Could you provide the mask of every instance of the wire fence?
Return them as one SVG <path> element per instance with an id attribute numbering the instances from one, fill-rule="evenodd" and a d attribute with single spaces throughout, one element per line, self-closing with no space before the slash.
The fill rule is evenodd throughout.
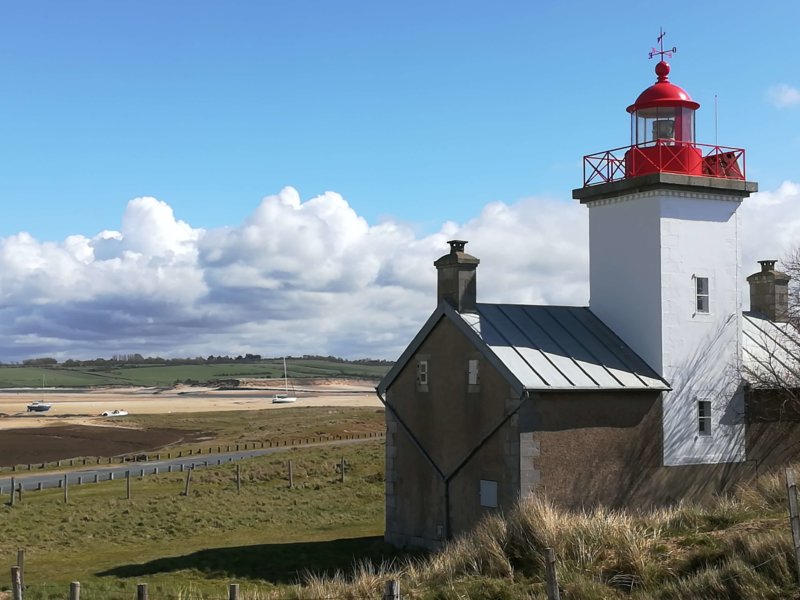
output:
<path id="1" fill-rule="evenodd" d="M 197 456 L 283 447 L 291 447 L 334 442 L 386 437 L 384 431 L 333 435 L 301 436 L 281 439 L 246 442 L 228 444 L 208 445 L 173 451 L 147 452 L 138 452 L 106 457 L 81 457 L 42 462 L 29 463 L 0 467 L 0 473 L 29 472 L 104 465 L 123 464 L 133 462 L 148 462 Z"/>

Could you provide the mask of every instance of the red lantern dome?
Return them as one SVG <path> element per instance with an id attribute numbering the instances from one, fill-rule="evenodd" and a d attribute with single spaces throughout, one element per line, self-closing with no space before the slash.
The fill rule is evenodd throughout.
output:
<path id="1" fill-rule="evenodd" d="M 693 101 L 687 92 L 680 87 L 670 82 L 668 78 L 671 66 L 663 60 L 656 65 L 655 70 L 658 77 L 657 82 L 642 92 L 637 99 L 635 103 L 626 108 L 629 113 L 640 110 L 658 107 L 677 106 L 689 108 L 695 110 L 699 108 L 699 103 Z"/>

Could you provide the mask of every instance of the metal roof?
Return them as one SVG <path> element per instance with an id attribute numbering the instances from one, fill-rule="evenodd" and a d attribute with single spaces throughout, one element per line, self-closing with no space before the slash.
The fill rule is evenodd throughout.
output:
<path id="1" fill-rule="evenodd" d="M 555 390 L 669 390 L 669 385 L 598 318 L 586 307 L 520 305 L 506 304 L 477 304 L 477 313 L 457 313 L 525 389 L 538 391 Z"/>
<path id="2" fill-rule="evenodd" d="M 662 391 L 671 389 L 668 384 L 586 307 L 516 305 L 510 304 L 477 304 L 477 313 L 459 313 L 444 301 L 436 309 L 377 387 L 378 394 L 383 394 L 389 387 L 441 319 L 449 319 L 508 381 L 519 395 L 525 391 L 598 390 Z"/>
<path id="3" fill-rule="evenodd" d="M 755 312 L 744 312 L 743 316 L 742 329 L 742 374 L 744 379 L 755 387 L 767 388 L 782 387 L 800 387 L 800 333 L 789 323 L 772 321 L 763 315 Z"/>

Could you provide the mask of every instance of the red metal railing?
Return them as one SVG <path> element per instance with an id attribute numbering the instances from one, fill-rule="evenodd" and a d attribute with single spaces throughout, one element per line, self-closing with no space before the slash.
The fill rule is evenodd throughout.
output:
<path id="1" fill-rule="evenodd" d="M 745 180 L 745 153 L 744 149 L 660 139 L 656 141 L 624 147 L 584 156 L 583 169 L 584 187 L 638 176 L 658 172 L 672 173 L 741 180 Z"/>

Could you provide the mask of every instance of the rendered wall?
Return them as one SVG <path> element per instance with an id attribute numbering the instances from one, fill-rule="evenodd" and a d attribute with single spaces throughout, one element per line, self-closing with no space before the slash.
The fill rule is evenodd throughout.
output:
<path id="1" fill-rule="evenodd" d="M 473 527 L 488 509 L 479 506 L 479 487 L 481 479 L 497 481 L 499 508 L 510 508 L 519 494 L 519 453 L 516 421 L 512 418 L 490 436 L 517 403 L 508 384 L 479 354 L 452 322 L 444 318 L 435 327 L 387 391 L 386 502 L 386 541 L 399 546 L 409 545 L 435 547 L 441 543 L 447 522 L 446 492 L 449 487 L 449 511 L 450 533 L 454 536 Z M 416 364 L 419 359 L 428 360 L 429 391 L 421 391 L 416 382 Z M 479 359 L 479 386 L 468 386 L 468 363 L 469 359 Z M 443 478 L 412 440 L 412 435 L 442 473 Z M 479 450 L 451 477 L 465 459 L 480 445 Z"/>
<path id="2" fill-rule="evenodd" d="M 661 357 L 661 290 L 659 274 L 661 257 L 659 216 L 660 210 L 658 198 L 652 197 L 641 198 L 637 195 L 629 195 L 616 199 L 589 203 L 590 220 L 590 309 L 619 336 L 653 369 L 660 372 Z"/>
<path id="3" fill-rule="evenodd" d="M 740 358 L 741 306 L 739 285 L 738 226 L 737 210 L 741 200 L 737 197 L 686 192 L 662 193 L 661 202 L 663 375 L 674 389 L 666 395 L 664 403 L 664 463 L 670 465 L 744 461 L 745 457 L 744 430 L 744 398 L 738 375 Z M 710 306 L 708 315 L 695 312 L 695 276 L 709 277 Z M 698 436 L 697 399 L 706 399 L 712 401 L 712 436 Z"/>
<path id="4" fill-rule="evenodd" d="M 669 189 L 623 194 L 615 198 L 590 201 L 590 259 L 591 309 L 673 387 L 663 398 L 663 464 L 673 465 L 744 461 L 743 398 L 735 372 L 740 359 L 740 306 L 737 208 L 742 200 L 739 196 L 707 192 L 699 185 L 700 192 Z M 695 313 L 695 277 L 708 277 L 710 285 L 710 314 Z M 701 436 L 698 432 L 697 400 L 712 401 L 712 436 Z"/>

